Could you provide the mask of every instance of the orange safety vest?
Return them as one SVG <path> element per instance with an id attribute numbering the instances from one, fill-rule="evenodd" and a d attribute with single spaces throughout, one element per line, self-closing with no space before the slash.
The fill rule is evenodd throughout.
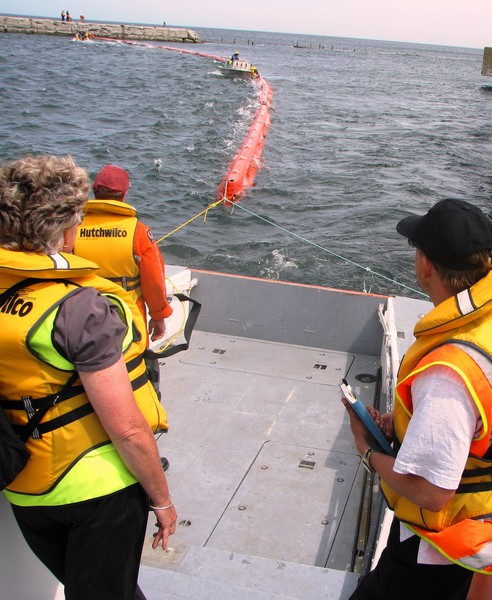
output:
<path id="1" fill-rule="evenodd" d="M 492 429 L 492 386 L 491 379 L 492 331 L 492 272 L 470 289 L 441 303 L 417 323 L 414 333 L 416 340 L 403 359 L 398 377 L 394 415 L 394 425 L 397 445 L 402 443 L 413 412 L 411 385 L 417 375 L 434 365 L 444 365 L 452 369 L 459 375 L 471 396 L 480 415 L 482 426 L 472 441 L 468 459 L 459 485 L 453 497 L 441 511 L 433 512 L 426 510 L 393 491 L 389 485 L 382 479 L 381 486 L 390 507 L 394 509 L 396 517 L 407 525 L 410 530 L 431 544 L 450 560 L 466 568 L 492 575 L 492 521 L 487 520 L 492 516 L 492 458 L 490 449 Z"/>

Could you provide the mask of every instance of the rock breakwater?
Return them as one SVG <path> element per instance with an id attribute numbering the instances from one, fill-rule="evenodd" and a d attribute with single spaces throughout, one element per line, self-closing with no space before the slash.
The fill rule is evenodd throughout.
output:
<path id="1" fill-rule="evenodd" d="M 40 34 L 66 36 L 74 36 L 77 31 L 88 31 L 92 36 L 106 38 L 128 40 L 137 40 L 192 43 L 201 43 L 201 39 L 196 32 L 190 29 L 161 26 L 153 26 L 118 24 L 103 24 L 77 20 L 69 22 L 59 20 L 43 18 L 20 17 L 0 16 L 0 32 L 11 33 Z"/>

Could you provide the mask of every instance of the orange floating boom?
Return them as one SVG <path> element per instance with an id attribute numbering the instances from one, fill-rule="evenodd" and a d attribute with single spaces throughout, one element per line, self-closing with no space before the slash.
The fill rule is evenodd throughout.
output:
<path id="1" fill-rule="evenodd" d="M 255 80 L 260 87 L 259 96 L 259 105 L 244 141 L 231 163 L 217 190 L 217 200 L 225 200 L 228 204 L 238 201 L 243 195 L 246 188 L 253 185 L 255 176 L 260 164 L 264 141 L 271 121 L 269 108 L 271 104 L 272 92 L 271 88 L 264 78 L 259 74 Z M 227 62 L 225 58 L 215 55 L 196 51 L 130 40 L 118 40 L 107 38 L 97 38 L 109 42 L 121 42 L 132 45 L 144 46 L 152 48 L 161 49 L 209 58 L 219 62 Z"/>
<path id="2" fill-rule="evenodd" d="M 133 45 L 146 47 L 151 48 L 167 50 L 185 54 L 190 54 L 212 59 L 219 62 L 226 62 L 226 58 L 216 55 L 202 52 L 194 51 L 162 45 L 152 44 L 145 42 L 130 40 L 126 40 L 93 36 L 94 38 L 102 41 L 120 43 L 124 43 L 129 45 Z"/>
<path id="3" fill-rule="evenodd" d="M 244 141 L 242 145 L 234 157 L 227 172 L 218 187 L 217 194 L 217 200 L 226 199 L 228 203 L 237 202 L 242 196 L 246 188 L 253 185 L 255 176 L 259 166 L 265 137 L 271 122 L 269 109 L 271 104 L 272 91 L 268 83 L 260 76 L 257 81 L 261 87 L 259 97 L 260 105 L 256 112 Z"/>

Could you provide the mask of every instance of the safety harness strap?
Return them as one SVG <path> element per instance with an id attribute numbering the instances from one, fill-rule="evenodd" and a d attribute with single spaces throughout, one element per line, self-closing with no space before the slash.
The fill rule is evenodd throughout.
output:
<path id="1" fill-rule="evenodd" d="M 187 350 L 189 348 L 191 336 L 201 309 L 201 303 L 185 295 L 185 294 L 178 293 L 173 295 L 181 302 L 188 301 L 191 305 L 191 306 L 184 329 L 185 342 L 174 346 L 170 346 L 159 352 L 148 349 L 144 352 L 144 358 L 149 359 L 157 359 L 169 357 L 179 352 Z"/>

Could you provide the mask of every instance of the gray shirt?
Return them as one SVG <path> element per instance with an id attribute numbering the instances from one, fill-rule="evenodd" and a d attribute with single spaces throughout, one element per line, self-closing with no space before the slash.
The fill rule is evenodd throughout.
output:
<path id="1" fill-rule="evenodd" d="M 62 303 L 54 324 L 53 337 L 55 347 L 66 358 L 75 365 L 77 371 L 94 372 L 112 366 L 121 357 L 123 340 L 126 333 L 126 327 L 122 322 L 118 314 L 117 308 L 94 288 L 90 287 L 82 287 Z"/>

